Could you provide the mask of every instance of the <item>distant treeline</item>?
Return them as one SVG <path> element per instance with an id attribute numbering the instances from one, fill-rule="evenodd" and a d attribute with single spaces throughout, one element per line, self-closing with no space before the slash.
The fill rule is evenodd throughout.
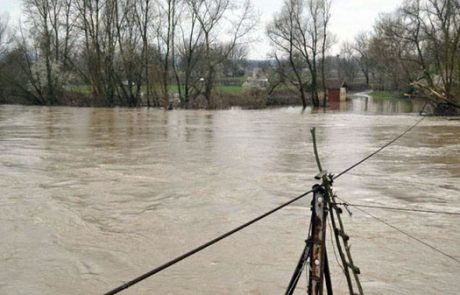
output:
<path id="1" fill-rule="evenodd" d="M 380 15 L 372 32 L 361 33 L 351 42 L 343 42 L 339 54 L 332 56 L 330 52 L 337 39 L 329 29 L 332 2 L 328 0 L 287 0 L 266 27 L 266 34 L 272 45 L 271 54 L 263 61 L 247 61 L 246 56 L 257 17 L 249 1 L 239 0 L 24 0 L 21 26 L 8 25 L 7 19 L 0 19 L 0 103 L 30 103 L 44 105 L 64 104 L 69 105 L 134 106 L 170 107 L 174 104 L 183 107 L 217 108 L 240 104 L 256 107 L 272 104 L 296 103 L 317 106 L 326 104 L 327 87 L 334 81 L 345 81 L 350 90 L 360 91 L 370 88 L 381 90 L 397 91 L 411 95 L 436 95 L 450 102 L 460 101 L 460 5 L 458 0 L 409 0 L 393 13 Z M 248 76 L 267 82 L 265 89 L 251 89 L 243 91 L 241 87 Z"/>
<path id="2" fill-rule="evenodd" d="M 23 0 L 22 25 L 14 30 L 8 28 L 5 18 L 1 23 L 1 86 L 2 97 L 17 97 L 35 104 L 49 105 L 58 104 L 69 104 L 72 100 L 89 101 L 94 105 L 155 106 L 168 107 L 173 92 L 177 93 L 182 104 L 187 105 L 200 95 L 211 106 L 217 77 L 241 75 L 241 65 L 245 52 L 244 44 L 257 19 L 254 15 L 249 1 L 244 2 L 229 0 L 196 1 L 174 0 Z"/>

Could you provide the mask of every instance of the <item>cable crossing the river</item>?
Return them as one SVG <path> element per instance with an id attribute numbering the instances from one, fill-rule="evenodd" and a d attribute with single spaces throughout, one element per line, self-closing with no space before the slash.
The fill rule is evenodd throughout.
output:
<path id="1" fill-rule="evenodd" d="M 316 188 L 314 188 L 294 198 L 259 216 L 225 233 L 191 250 L 145 273 L 123 284 L 118 287 L 107 292 L 105 295 L 111 295 L 116 294 L 150 277 L 201 251 L 236 233 L 253 224 L 271 215 L 289 205 L 301 199 L 310 194 L 315 192 Z M 425 118 L 423 117 L 396 137 L 366 157 L 334 176 L 329 174 L 331 185 L 333 180 L 337 179 L 363 163 L 383 150 L 404 136 L 417 126 Z M 350 261 L 348 267 L 352 267 L 353 273 L 356 277 L 360 270 L 353 266 L 352 261 Z M 331 202 L 331 204 L 337 212 L 341 213 L 340 208 L 338 208 L 335 202 Z M 317 162 L 321 174 L 321 167 L 318 158 L 315 144 L 315 151 Z M 340 220 L 340 225 L 343 231 L 343 226 Z M 319 179 L 322 177 L 326 177 L 326 175 L 322 175 Z M 357 279 L 359 288 L 360 288 L 359 281 Z M 350 252 L 348 248 L 346 252 Z"/>
<path id="2" fill-rule="evenodd" d="M 104 294 L 109 295 L 116 294 L 123 290 L 128 288 L 137 283 L 160 272 L 181 261 L 197 253 L 218 242 L 251 225 L 289 205 L 299 200 L 309 194 L 313 192 L 313 190 L 310 190 L 271 210 L 249 221 L 206 243 L 201 245 L 190 251 L 185 253 L 142 275 Z"/>
<path id="3" fill-rule="evenodd" d="M 359 206 L 354 206 L 358 210 L 369 216 L 374 219 L 383 224 L 395 230 L 417 242 L 450 259 L 460 264 L 460 260 L 436 247 L 428 243 L 401 229 L 400 228 L 393 225 L 379 217 L 375 215 L 368 212 L 360 207 L 365 207 L 383 209 L 379 207 L 381 206 L 361 206 L 357 205 Z M 338 198 L 346 202 L 344 203 L 342 204 L 349 204 L 349 206 L 353 206 L 354 205 L 348 203 L 342 198 Z M 432 212 L 427 212 L 426 209 L 424 213 L 434 213 Z M 447 212 L 448 214 L 452 214 L 452 212 Z M 418 210 L 415 212 L 419 212 L 422 210 Z M 412 213 L 415 210 L 411 210 Z M 443 213 L 447 213 L 445 212 L 440 212 Z M 393 210 L 396 208 L 392 208 Z"/>
<path id="4" fill-rule="evenodd" d="M 424 117 L 418 120 L 418 121 L 392 140 L 387 143 L 375 151 L 356 163 L 352 165 L 333 177 L 333 181 L 334 180 L 349 172 L 350 171 L 361 164 L 377 154 L 404 136 L 408 133 L 418 125 L 426 118 Z"/>
<path id="5" fill-rule="evenodd" d="M 354 207 L 370 208 L 386 210 L 393 211 L 399 211 L 415 213 L 429 213 L 434 214 L 451 215 L 455 215 L 460 216 L 460 212 L 454 212 L 438 210 L 419 209 L 413 208 L 393 207 L 387 206 L 371 205 L 359 204 L 343 202 L 344 203 L 336 203 L 336 205 L 340 205 Z"/>

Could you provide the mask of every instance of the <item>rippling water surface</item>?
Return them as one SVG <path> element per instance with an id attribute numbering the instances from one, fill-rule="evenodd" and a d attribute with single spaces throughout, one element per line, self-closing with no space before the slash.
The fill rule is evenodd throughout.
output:
<path id="1" fill-rule="evenodd" d="M 385 112 L 415 112 L 415 107 L 407 104 L 383 106 L 364 99 L 351 101 L 343 110 L 301 113 L 298 107 L 255 111 L 238 110 L 216 111 L 165 111 L 141 109 L 124 109 L 0 106 L 0 294 L 100 294 L 284 202 L 310 188 L 316 171 L 309 129 L 316 126 L 323 166 L 332 172 L 339 172 L 395 137 L 418 119 L 414 113 L 389 114 Z M 304 244 L 309 218 L 309 198 L 302 200 L 222 242 L 129 289 L 123 294 L 283 294 Z M 336 181 L 335 186 L 338 195 L 352 202 L 460 212 L 460 121 L 451 121 L 441 118 L 426 118 L 416 129 L 374 158 Z M 361 277 L 366 294 L 457 294 L 460 287 L 460 265 L 352 208 L 353 216 L 344 215 L 345 226 L 351 238 L 352 254 L 362 273 Z M 460 260 L 460 221 L 459 216 L 367 210 Z M 346 282 L 330 250 L 333 283 L 337 294 L 346 294 Z M 303 278 L 299 285 L 304 288 L 307 281 Z"/>

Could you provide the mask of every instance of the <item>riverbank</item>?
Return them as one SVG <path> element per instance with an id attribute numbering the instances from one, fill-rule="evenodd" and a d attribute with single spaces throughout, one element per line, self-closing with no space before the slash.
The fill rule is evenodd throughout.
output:
<path id="1" fill-rule="evenodd" d="M 240 87 L 223 87 L 216 90 L 209 104 L 204 97 L 199 95 L 186 105 L 180 102 L 177 94 L 171 93 L 170 102 L 166 104 L 171 108 L 200 109 L 226 109 L 234 107 L 240 107 L 246 109 L 261 109 L 274 106 L 300 106 L 302 103 L 299 97 L 290 91 L 283 89 L 273 91 L 270 96 L 263 90 L 247 90 Z M 51 105 L 56 106 L 85 107 L 129 107 L 128 103 L 123 99 L 119 97 L 115 97 L 113 101 L 108 101 L 107 99 L 95 97 L 88 92 L 89 91 L 66 91 L 57 97 L 55 102 Z M 35 98 L 26 96 L 11 96 L 0 98 L 0 104 L 27 105 L 42 105 Z M 165 103 L 159 98 L 150 100 L 150 107 L 163 107 Z M 149 104 L 145 98 L 140 97 L 135 107 L 147 107 Z M 45 104 L 49 106 L 52 104 Z"/>
<path id="2" fill-rule="evenodd" d="M 278 89 L 267 95 L 265 91 L 249 91 L 240 89 L 236 90 L 226 89 L 226 91 L 216 91 L 209 106 L 204 98 L 199 96 L 193 101 L 185 106 L 176 98 L 170 105 L 170 109 L 196 109 L 223 110 L 232 108 L 253 109 L 259 109 L 288 106 L 299 107 L 302 105 L 300 98 L 291 91 L 284 89 Z M 369 91 L 353 92 L 348 93 L 347 100 L 338 105 L 327 107 L 332 110 L 339 110 L 352 109 L 359 112 L 365 112 L 369 110 L 373 112 L 414 112 L 418 113 L 423 107 L 425 100 L 417 99 L 400 98 L 390 94 L 394 92 Z M 123 101 L 115 100 L 113 104 L 109 104 L 105 99 L 95 98 L 86 92 L 75 92 L 68 91 L 57 99 L 55 106 L 84 107 L 129 107 Z M 3 100 L 3 104 L 34 105 L 33 101 L 20 97 L 16 97 L 11 99 Z M 141 100 L 137 107 L 149 107 L 145 101 Z M 150 107 L 157 108 L 163 108 L 158 104 L 151 104 Z M 369 105 L 369 98 L 373 102 Z"/>

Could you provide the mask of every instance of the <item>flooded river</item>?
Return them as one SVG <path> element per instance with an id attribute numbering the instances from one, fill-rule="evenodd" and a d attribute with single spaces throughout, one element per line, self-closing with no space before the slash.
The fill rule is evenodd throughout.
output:
<path id="1" fill-rule="evenodd" d="M 0 106 L 0 294 L 100 294 L 310 189 L 316 171 L 309 129 L 315 125 L 324 167 L 335 174 L 386 143 L 418 120 L 418 106 L 404 102 L 377 102 L 367 99 L 356 99 L 335 111 L 301 113 L 299 107 L 251 111 L 243 110 L 205 111 L 126 109 Z M 304 244 L 309 218 L 309 198 L 305 198 L 262 221 L 155 276 L 131 288 L 122 294 L 283 294 Z M 350 202 L 460 212 L 460 122 L 437 118 L 426 118 L 416 129 L 377 156 L 337 180 L 335 184 L 336 193 Z M 344 214 L 344 223 L 351 240 L 353 258 L 360 268 L 364 294 L 458 294 L 460 287 L 460 264 L 405 236 L 351 207 L 353 215 Z M 460 216 L 398 212 L 366 209 L 373 214 L 460 260 Z M 336 294 L 347 294 L 346 282 L 329 247 L 332 279 Z M 304 275 L 299 284 L 300 288 L 307 286 Z"/>

